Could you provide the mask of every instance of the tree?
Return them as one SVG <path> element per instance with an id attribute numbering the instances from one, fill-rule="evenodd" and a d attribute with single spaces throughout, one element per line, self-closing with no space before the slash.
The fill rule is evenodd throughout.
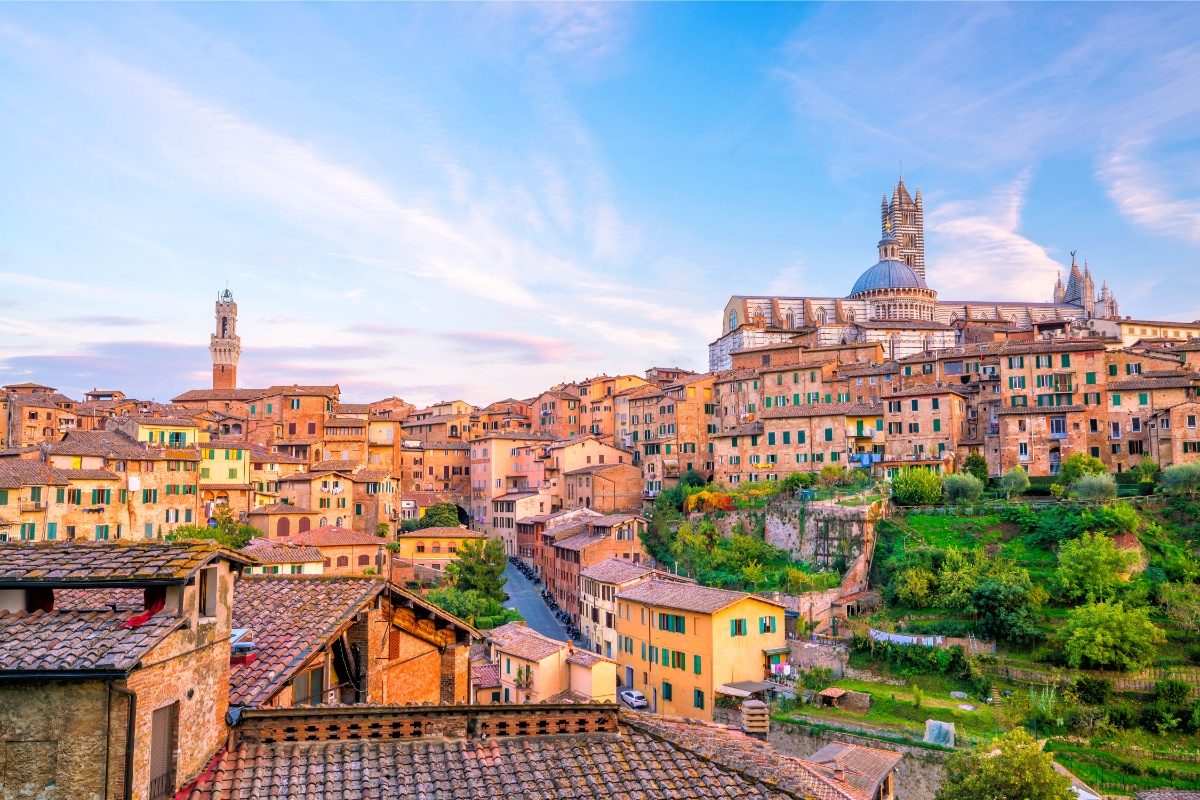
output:
<path id="1" fill-rule="evenodd" d="M 446 572 L 454 582 L 454 586 L 463 591 L 477 590 L 483 598 L 499 601 L 507 599 L 504 590 L 506 579 L 503 574 L 507 564 L 503 543 L 500 539 L 476 540 L 464 540 L 458 549 L 457 558 L 447 566 Z"/>
<path id="2" fill-rule="evenodd" d="M 893 479 L 892 486 L 893 496 L 900 505 L 931 505 L 939 502 L 942 498 L 942 487 L 940 478 L 933 470 L 923 467 L 907 467 L 899 470 Z"/>
<path id="3" fill-rule="evenodd" d="M 1067 621 L 1059 633 L 1059 638 L 1071 667 L 1110 668 L 1121 670 L 1136 670 L 1152 662 L 1158 645 L 1166 641 L 1163 632 L 1149 620 L 1147 608 L 1127 609 L 1120 603 L 1099 602 L 1080 606 L 1068 612 Z"/>
<path id="4" fill-rule="evenodd" d="M 928 570 L 921 567 L 911 567 L 903 571 L 896 576 L 894 586 L 894 591 L 897 601 L 910 608 L 919 609 L 928 607 L 932 594 L 932 588 L 934 581 L 934 577 Z"/>
<path id="5" fill-rule="evenodd" d="M 968 455 L 964 461 L 962 471 L 973 476 L 979 480 L 982 484 L 986 484 L 989 478 L 989 474 L 988 465 L 986 459 L 982 454 L 973 451 Z"/>
<path id="6" fill-rule="evenodd" d="M 699 472 L 693 469 L 689 469 L 682 473 L 679 479 L 679 486 L 684 488 L 693 487 L 700 487 L 705 486 L 707 482 Z"/>
<path id="7" fill-rule="evenodd" d="M 388 537 L 391 531 L 390 526 L 385 522 L 377 523 L 376 530 L 377 536 L 382 537 Z"/>
<path id="8" fill-rule="evenodd" d="M 1081 537 L 1063 543 L 1058 554 L 1057 577 L 1064 596 L 1069 599 L 1085 599 L 1089 602 L 1112 598 L 1121 575 L 1130 569 L 1137 557 L 1134 553 L 1117 548 L 1113 539 L 1102 533 L 1084 533 Z"/>
<path id="9" fill-rule="evenodd" d="M 766 574 L 762 564 L 758 561 L 754 560 L 749 560 L 742 568 L 742 578 L 751 589 L 755 589 L 761 585 L 766 579 Z"/>
<path id="10" fill-rule="evenodd" d="M 970 594 L 972 606 L 977 616 L 977 631 L 985 638 L 1023 643 L 1033 641 L 1038 635 L 1036 624 L 1038 613 L 1045 600 L 1045 592 L 1033 586 L 1026 570 L 1009 566 L 982 577 Z"/>
<path id="11" fill-rule="evenodd" d="M 444 502 L 429 507 L 417 523 L 417 529 L 424 529 L 434 527 L 459 527 L 460 524 L 457 507 L 454 503 Z"/>
<path id="12" fill-rule="evenodd" d="M 943 490 L 947 499 L 951 502 L 965 503 L 977 501 L 982 497 L 984 486 L 982 482 L 972 474 L 961 473 L 948 475 L 943 480 Z"/>
<path id="13" fill-rule="evenodd" d="M 1027 473 L 1021 466 L 1015 466 L 1000 478 L 1000 488 L 1005 494 L 1006 498 L 1010 499 L 1015 494 L 1020 495 L 1029 489 L 1030 483 Z"/>
<path id="14" fill-rule="evenodd" d="M 1115 499 L 1117 495 L 1117 487 L 1115 479 L 1110 474 L 1093 474 L 1089 473 L 1081 476 L 1069 485 L 1069 493 L 1072 498 L 1090 501 L 1105 501 Z"/>
<path id="15" fill-rule="evenodd" d="M 969 750 L 956 752 L 947 763 L 944 779 L 935 796 L 936 800 L 1075 800 L 1070 778 L 1059 774 L 1053 768 L 1051 754 L 1043 752 L 1031 735 L 1023 729 L 1018 728 L 993 741 L 991 746 L 981 745 Z"/>
<path id="16" fill-rule="evenodd" d="M 812 486 L 815 481 L 815 477 L 812 473 L 796 471 L 791 473 L 780 482 L 780 490 L 789 494 L 793 494 L 802 488 L 807 488 Z"/>
<path id="17" fill-rule="evenodd" d="M 1170 467 L 1162 473 L 1161 480 L 1163 491 L 1169 494 L 1177 494 L 1192 496 L 1200 494 L 1200 463 L 1190 463 Z"/>
<path id="18" fill-rule="evenodd" d="M 1070 453 L 1061 464 L 1057 483 L 1066 486 L 1070 486 L 1085 475 L 1100 475 L 1107 474 L 1107 468 L 1099 458 L 1080 452 Z"/>
<path id="19" fill-rule="evenodd" d="M 522 616 L 515 609 L 506 608 L 498 601 L 483 597 L 477 590 L 464 591 L 455 587 L 442 587 L 431 591 L 425 595 L 425 599 L 447 612 L 472 625 L 483 628 L 492 628 L 512 621 L 521 620 Z"/>
<path id="20" fill-rule="evenodd" d="M 1159 601 L 1165 614 L 1174 626 L 1185 633 L 1194 634 L 1200 633 L 1200 585 L 1180 583 L 1167 583 L 1159 587 Z"/>
<path id="21" fill-rule="evenodd" d="M 241 549 L 254 537 L 260 535 L 260 531 L 238 520 L 227 504 L 219 504 L 214 507 L 213 518 L 216 523 L 215 527 L 210 527 L 195 525 L 179 525 L 165 538 L 171 542 L 186 539 L 208 539 L 216 542 L 221 546 L 233 549 Z"/>

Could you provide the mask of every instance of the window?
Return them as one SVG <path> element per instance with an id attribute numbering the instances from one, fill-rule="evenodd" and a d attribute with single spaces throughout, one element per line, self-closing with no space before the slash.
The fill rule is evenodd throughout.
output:
<path id="1" fill-rule="evenodd" d="M 702 674 L 702 656 L 696 653 L 693 657 L 693 670 L 696 675 Z"/>
<path id="2" fill-rule="evenodd" d="M 339 556 L 336 561 L 337 567 L 345 567 L 349 566 L 349 557 L 345 556 Z"/>
<path id="3" fill-rule="evenodd" d="M 1189 429 L 1193 429 L 1197 428 L 1197 415 L 1187 415 L 1186 421 L 1186 425 Z"/>
<path id="4" fill-rule="evenodd" d="M 1086 372 L 1085 375 L 1085 384 L 1090 385 L 1095 385 L 1097 382 L 1097 373 L 1093 372 Z"/>
<path id="5" fill-rule="evenodd" d="M 1121 395 L 1116 393 L 1112 394 L 1112 406 L 1121 406 Z"/>
<path id="6" fill-rule="evenodd" d="M 358 558 L 358 565 L 365 567 L 370 565 L 370 557 L 366 555 L 359 555 Z"/>
<path id="7" fill-rule="evenodd" d="M 1023 460 L 1027 460 L 1029 456 L 1028 443 L 1022 441 L 1019 445 L 1019 457 Z"/>
<path id="8" fill-rule="evenodd" d="M 198 591 L 199 617 L 204 618 L 215 618 L 217 610 L 217 591 L 218 587 L 217 566 L 200 569 L 197 583 Z"/>
<path id="9" fill-rule="evenodd" d="M 178 701 L 152 711 L 149 783 L 148 794 L 150 800 L 166 800 L 175 794 L 175 753 L 177 745 L 178 727 Z"/>
<path id="10" fill-rule="evenodd" d="M 664 701 L 668 701 L 672 700 L 672 687 L 671 683 L 667 681 L 663 681 L 662 686 L 662 697 Z"/>
<path id="11" fill-rule="evenodd" d="M 1111 438 L 1116 439 L 1121 438 L 1121 430 L 1119 421 L 1111 421 L 1110 424 L 1110 430 Z"/>
<path id="12" fill-rule="evenodd" d="M 1108 374 L 1111 376 L 1116 376 L 1118 373 L 1118 368 L 1116 364 L 1108 364 Z"/>
<path id="13" fill-rule="evenodd" d="M 1139 393 L 1139 405 L 1147 405 L 1149 401 L 1148 398 L 1148 393 Z"/>
<path id="14" fill-rule="evenodd" d="M 730 633 L 731 637 L 742 636 L 747 636 L 747 619 L 730 619 Z"/>
<path id="15" fill-rule="evenodd" d="M 829 442 L 833 440 L 833 429 L 828 427 L 824 429 L 824 441 Z"/>
<path id="16" fill-rule="evenodd" d="M 1066 368 L 1071 366 L 1070 353 L 1062 353 L 1060 359 L 1061 367 Z"/>
<path id="17" fill-rule="evenodd" d="M 773 616 L 767 616 L 765 617 L 760 617 L 760 633 L 772 633 L 776 631 L 776 618 Z"/>
<path id="18" fill-rule="evenodd" d="M 322 705 L 324 690 L 325 672 L 324 667 L 320 666 L 301 673 L 293 680 L 293 705 Z"/>
<path id="19" fill-rule="evenodd" d="M 693 700 L 695 709 L 704 709 L 705 705 L 704 706 L 705 701 L 704 692 L 699 689 L 694 689 L 694 696 Z"/>
<path id="20" fill-rule="evenodd" d="M 933 432 L 941 432 L 941 422 L 940 418 L 935 418 L 933 421 Z"/>

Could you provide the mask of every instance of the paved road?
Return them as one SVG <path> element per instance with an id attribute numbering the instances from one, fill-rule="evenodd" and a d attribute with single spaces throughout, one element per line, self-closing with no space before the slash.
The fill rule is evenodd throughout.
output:
<path id="1" fill-rule="evenodd" d="M 541 598 L 540 589 L 533 584 L 510 564 L 506 568 L 505 575 L 507 582 L 505 588 L 510 596 L 507 605 L 515 607 L 524 617 L 528 625 L 543 635 L 565 642 L 569 637 L 553 614 Z"/>

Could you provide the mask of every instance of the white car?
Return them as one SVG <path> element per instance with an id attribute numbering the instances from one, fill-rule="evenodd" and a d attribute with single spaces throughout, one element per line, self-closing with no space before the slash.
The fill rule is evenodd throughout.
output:
<path id="1" fill-rule="evenodd" d="M 639 691 L 635 690 L 622 690 L 618 695 L 620 699 L 630 707 L 636 709 L 648 707 L 648 702 L 644 695 Z"/>

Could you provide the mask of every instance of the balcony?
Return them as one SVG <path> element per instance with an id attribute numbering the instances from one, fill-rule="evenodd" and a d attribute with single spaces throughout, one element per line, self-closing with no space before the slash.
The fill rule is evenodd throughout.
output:
<path id="1" fill-rule="evenodd" d="M 46 510 L 46 504 L 41 501 L 20 501 L 19 507 L 22 512 L 40 512 Z"/>

